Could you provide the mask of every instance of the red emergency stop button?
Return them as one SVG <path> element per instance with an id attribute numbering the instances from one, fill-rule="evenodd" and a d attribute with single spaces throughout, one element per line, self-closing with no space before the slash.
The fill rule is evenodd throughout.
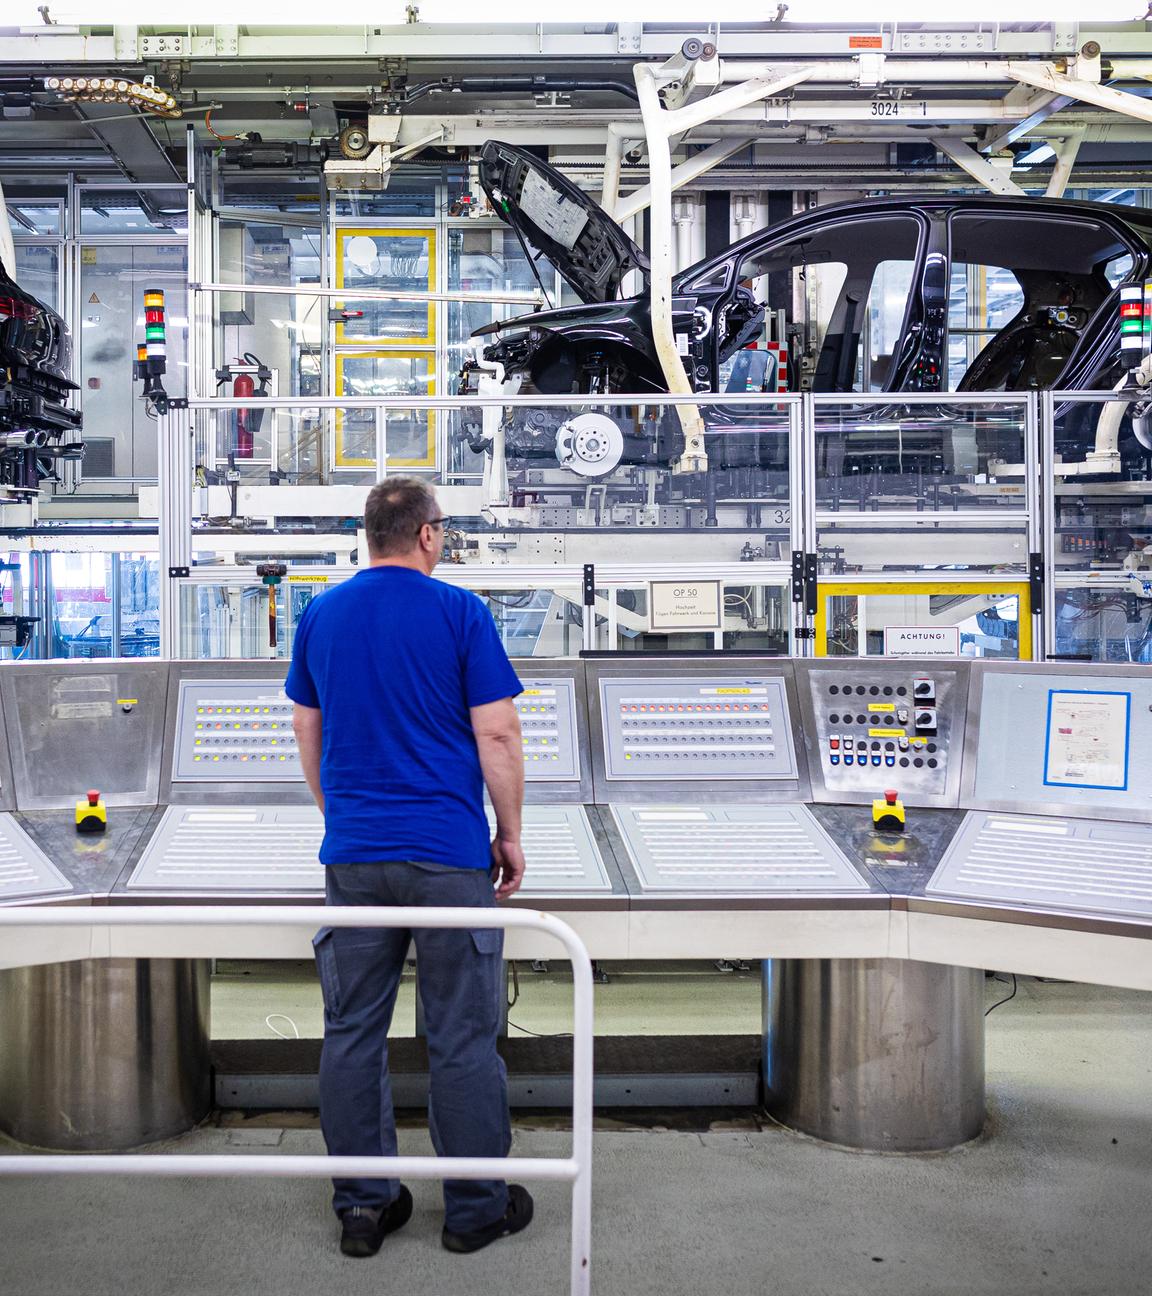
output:
<path id="1" fill-rule="evenodd" d="M 898 790 L 885 790 L 884 794 L 885 800 L 887 805 L 892 806 L 896 804 L 898 797 Z"/>
<path id="2" fill-rule="evenodd" d="M 98 805 L 100 797 L 100 791 L 94 789 L 88 791 L 86 794 L 89 806 L 94 807 Z"/>

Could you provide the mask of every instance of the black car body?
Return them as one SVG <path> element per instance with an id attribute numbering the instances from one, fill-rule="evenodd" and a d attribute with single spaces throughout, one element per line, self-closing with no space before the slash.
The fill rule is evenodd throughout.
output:
<path id="1" fill-rule="evenodd" d="M 70 380 L 71 340 L 63 318 L 17 284 L 5 266 L 0 261 L 0 486 L 16 492 L 34 492 L 45 472 L 51 472 L 51 461 L 64 457 L 77 457 L 83 450 L 78 443 L 62 444 L 81 424 L 81 414 L 67 405 L 77 385 Z"/>
<path id="2" fill-rule="evenodd" d="M 771 320 L 788 357 L 786 389 L 836 393 L 1109 389 L 1120 379 L 1118 291 L 1122 284 L 1143 284 L 1152 262 L 1152 211 L 1078 201 L 962 196 L 874 199 L 817 208 L 751 235 L 676 275 L 672 280 L 674 333 L 689 382 L 699 392 L 778 390 L 775 365 L 747 365 L 748 347 L 764 347 L 765 322 Z M 501 365 L 506 388 L 524 394 L 664 392 L 668 388 L 652 340 L 647 292 L 617 300 L 615 293 L 630 270 L 646 275 L 648 258 L 595 203 L 555 170 L 523 149 L 489 140 L 482 153 L 480 177 L 493 206 L 525 242 L 549 258 L 583 303 L 487 325 L 481 363 Z M 550 457 L 564 411 L 517 409 L 506 425 L 507 457 L 526 461 Z M 625 431 L 624 463 L 655 463 L 676 454 L 677 420 L 660 418 L 658 436 Z M 747 438 L 725 436 L 708 450 L 713 467 L 763 463 L 764 447 Z M 753 406 L 703 409 L 709 431 L 730 431 L 757 421 Z M 1000 315 L 972 319 L 973 294 L 999 284 Z M 1065 438 L 1084 440 L 1073 419 L 1061 423 Z M 811 288 L 819 279 L 826 296 L 813 310 Z"/>

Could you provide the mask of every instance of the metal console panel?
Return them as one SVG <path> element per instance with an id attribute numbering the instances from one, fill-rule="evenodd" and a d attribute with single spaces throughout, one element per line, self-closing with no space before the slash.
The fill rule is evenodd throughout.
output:
<path id="1" fill-rule="evenodd" d="M 314 806 L 169 806 L 126 886 L 132 890 L 162 892 L 246 892 L 277 893 L 324 892 L 324 873 L 318 855 L 323 835 L 323 820 Z M 611 894 L 613 888 L 582 806 L 526 806 L 522 839 L 528 867 L 523 894 L 533 896 Z"/>
<path id="2" fill-rule="evenodd" d="M 592 747 L 593 772 L 597 804 L 676 804 L 720 797 L 729 802 L 793 802 L 807 798 L 807 767 L 794 722 L 796 711 L 791 662 L 776 659 L 673 659 L 625 661 L 618 659 L 588 662 L 589 720 L 599 740 Z"/>
<path id="3" fill-rule="evenodd" d="M 22 828 L 9 814 L 0 814 L 0 903 L 47 894 L 73 892 L 73 887 Z"/>
<path id="4" fill-rule="evenodd" d="M 284 692 L 282 681 L 222 681 L 182 680 L 179 684 L 176 715 L 172 775 L 173 782 L 227 780 L 236 782 L 299 781 L 303 778 L 292 721 L 293 705 Z"/>
<path id="5" fill-rule="evenodd" d="M 797 662 L 797 686 L 807 742 L 813 801 L 857 804 L 870 802 L 887 786 L 897 787 L 906 804 L 948 808 L 957 805 L 961 781 L 969 682 L 969 663 L 934 659 L 897 659 L 847 658 Z"/>
<path id="6" fill-rule="evenodd" d="M 592 779 L 584 662 L 575 660 L 545 660 L 529 658 L 512 660 L 525 691 L 514 700 L 521 722 L 525 761 L 526 803 L 573 804 L 590 802 L 592 798 Z"/>
<path id="7" fill-rule="evenodd" d="M 288 663 L 282 661 L 172 662 L 168 706 L 171 721 L 165 734 L 161 771 L 161 803 L 225 805 L 243 803 L 310 806 L 313 801 L 301 774 L 291 722 L 292 705 L 282 691 Z"/>
<path id="8" fill-rule="evenodd" d="M 155 661 L 90 660 L 19 663 L 0 671 L 0 685 L 12 767 L 15 802 L 20 810 L 71 808 L 88 788 L 99 788 L 109 806 L 155 805 L 159 799 L 160 757 L 165 730 L 168 663 Z"/>
<path id="9" fill-rule="evenodd" d="M 245 800 L 308 804 L 311 798 L 303 779 L 291 722 L 293 705 L 283 692 L 286 662 L 183 662 L 173 664 L 169 703 L 174 720 L 165 743 L 162 778 L 173 802 L 227 804 Z M 567 804 L 591 800 L 592 790 L 590 763 L 585 756 L 588 732 L 583 662 L 542 662 L 531 659 L 514 663 L 525 689 L 515 702 L 521 719 L 529 801 Z"/>
<path id="10" fill-rule="evenodd" d="M 974 667 L 961 803 L 975 808 L 1078 817 L 1152 821 L 1152 687 L 1152 671 L 1143 665 L 985 664 Z M 1067 709 L 1078 701 L 1103 706 L 1103 728 L 1081 727 Z M 1105 747 L 1116 745 L 1115 762 L 1087 760 L 1077 770 L 1074 758 L 1097 740 Z"/>
<path id="11" fill-rule="evenodd" d="M 716 806 L 681 805 L 656 807 L 612 806 L 612 812 L 643 892 L 715 897 L 726 894 L 753 896 L 822 892 L 865 892 L 870 889 L 804 805 Z"/>
<path id="12" fill-rule="evenodd" d="M 1018 906 L 1036 906 L 1081 912 L 1152 918 L 1152 826 L 971 811 L 927 886 L 927 894 Z"/>
<path id="13" fill-rule="evenodd" d="M 323 833 L 323 821 L 315 806 L 169 806 L 127 884 L 128 889 L 191 892 L 261 891 L 266 892 L 324 891 L 324 873 L 317 857 Z"/>

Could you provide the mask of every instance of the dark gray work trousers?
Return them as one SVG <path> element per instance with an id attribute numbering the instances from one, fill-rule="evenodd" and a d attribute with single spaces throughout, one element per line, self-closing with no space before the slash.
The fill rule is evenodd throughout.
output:
<path id="1" fill-rule="evenodd" d="M 503 932 L 495 929 L 467 930 L 324 928 L 313 940 L 324 1000 L 325 1031 L 320 1070 L 321 1123 L 328 1150 L 331 1155 L 396 1155 L 397 1147 L 386 1041 L 410 941 L 415 941 L 418 984 L 424 1008 L 430 1064 L 429 1125 L 434 1148 L 440 1156 L 504 1157 L 511 1143 L 505 1066 L 496 1048 L 501 1016 Z M 492 907 L 495 901 L 489 872 L 428 862 L 384 862 L 327 866 L 328 905 Z M 444 1181 L 445 1225 L 454 1232 L 472 1231 L 500 1218 L 509 1200 L 505 1181 Z M 337 1215 L 354 1206 L 380 1208 L 395 1199 L 400 1188 L 397 1179 L 335 1179 L 333 1203 Z"/>

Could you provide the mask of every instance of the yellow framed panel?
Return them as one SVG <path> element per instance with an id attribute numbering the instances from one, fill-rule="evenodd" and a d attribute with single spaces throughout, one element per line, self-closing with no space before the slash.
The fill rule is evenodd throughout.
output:
<path id="1" fill-rule="evenodd" d="M 820 581 L 818 585 L 817 609 L 815 619 L 815 656 L 827 656 L 828 600 L 833 597 L 879 595 L 900 596 L 923 596 L 955 594 L 1013 596 L 1018 599 L 1019 614 L 1018 659 L 1027 661 L 1032 659 L 1032 618 L 1028 582 L 1001 580 L 991 576 L 987 581 L 975 582 L 944 581 L 931 583 L 887 581 L 864 582 Z"/>
<path id="2" fill-rule="evenodd" d="M 432 227 L 377 227 L 341 226 L 335 229 L 336 288 L 349 288 L 349 295 L 346 300 L 333 303 L 337 308 L 356 301 L 355 285 L 348 285 L 345 281 L 348 260 L 346 243 L 356 238 L 379 239 L 426 239 L 428 248 L 427 281 L 421 278 L 419 286 L 410 290 L 433 292 L 436 288 L 437 279 L 436 260 L 436 229 Z M 424 304 L 425 331 L 422 335 L 410 334 L 397 335 L 364 333 L 348 333 L 346 324 L 340 321 L 336 322 L 335 339 L 337 346 L 379 342 L 391 342 L 412 347 L 426 346 L 434 347 L 436 340 L 436 324 L 435 305 L 430 301 Z M 410 303 L 415 312 L 420 303 Z"/>
<path id="3" fill-rule="evenodd" d="M 426 389 L 429 396 L 435 395 L 435 352 L 421 350 L 388 349 L 338 353 L 335 358 L 336 396 L 364 393 L 350 393 L 345 390 L 345 363 L 353 360 L 389 358 L 423 360 L 427 363 Z M 388 457 L 388 468 L 435 468 L 435 411 L 430 409 L 422 412 L 403 411 L 391 417 L 423 420 L 425 429 L 424 453 L 417 457 Z M 334 467 L 338 469 L 371 468 L 375 466 L 375 455 L 365 457 L 346 452 L 345 439 L 345 409 L 337 409 L 335 419 L 335 444 Z"/>

